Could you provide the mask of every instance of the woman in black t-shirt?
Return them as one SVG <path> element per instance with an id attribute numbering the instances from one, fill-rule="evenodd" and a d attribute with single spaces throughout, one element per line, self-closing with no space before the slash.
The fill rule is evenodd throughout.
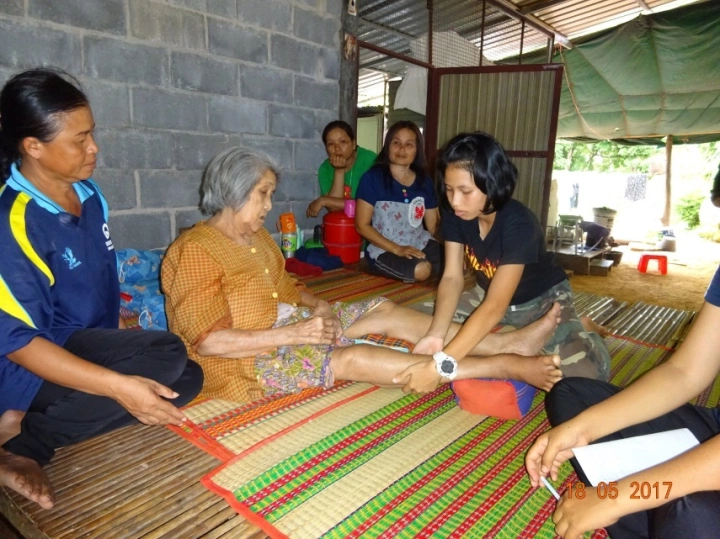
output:
<path id="1" fill-rule="evenodd" d="M 415 353 L 434 354 L 436 362 L 449 356 L 459 361 L 499 324 L 522 327 L 540 318 L 552 309 L 556 310 L 559 323 L 543 350 L 559 356 L 562 375 L 608 380 L 610 357 L 602 338 L 596 333 L 587 331 L 581 323 L 573 306 L 573 295 L 565 274 L 547 251 L 543 231 L 536 217 L 526 206 L 511 198 L 516 184 L 517 169 L 510 161 L 501 145 L 490 134 L 478 133 L 458 135 L 449 142 L 438 163 L 440 179 L 441 230 L 445 243 L 445 269 L 439 285 L 434 317 L 430 328 L 414 349 Z M 475 271 L 481 302 L 452 340 L 444 342 L 464 285 L 463 267 L 464 259 Z M 406 380 L 408 389 L 423 391 L 440 380 L 439 375 L 418 365 L 406 370 L 401 376 Z M 541 357 L 526 360 L 539 362 Z M 528 362 L 527 369 L 535 368 Z"/>

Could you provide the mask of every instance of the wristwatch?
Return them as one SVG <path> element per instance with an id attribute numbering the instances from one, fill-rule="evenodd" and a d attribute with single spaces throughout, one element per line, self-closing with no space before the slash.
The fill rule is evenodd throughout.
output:
<path id="1" fill-rule="evenodd" d="M 458 366 L 456 359 L 442 351 L 438 351 L 432 356 L 436 364 L 436 367 L 439 375 L 450 380 L 452 380 L 457 376 Z"/>

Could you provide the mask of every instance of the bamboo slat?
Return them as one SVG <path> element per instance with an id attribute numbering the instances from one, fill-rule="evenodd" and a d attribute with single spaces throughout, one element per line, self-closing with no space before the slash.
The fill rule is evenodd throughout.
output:
<path id="1" fill-rule="evenodd" d="M 56 488 L 57 501 L 55 509 L 46 511 L 12 492 L 0 488 L 0 512 L 28 539 L 212 539 L 265 539 L 266 534 L 242 518 L 220 498 L 200 484 L 199 479 L 217 466 L 218 461 L 168 430 L 158 427 L 132 426 L 59 451 L 57 457 L 45 470 Z"/>
<path id="2" fill-rule="evenodd" d="M 589 316 L 597 323 L 604 326 L 612 333 L 647 343 L 673 348 L 679 345 L 686 335 L 696 313 L 647 304 L 643 302 L 637 302 L 631 305 L 626 302 L 619 302 L 611 298 L 594 295 L 586 292 L 576 294 L 574 305 L 579 316 Z"/>

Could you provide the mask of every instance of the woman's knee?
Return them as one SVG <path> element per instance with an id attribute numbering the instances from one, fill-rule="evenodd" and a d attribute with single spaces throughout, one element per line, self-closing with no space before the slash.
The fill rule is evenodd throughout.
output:
<path id="1" fill-rule="evenodd" d="M 184 373 L 188 362 L 187 350 L 182 340 L 175 334 L 168 332 L 147 332 L 153 334 L 147 341 L 142 355 L 148 372 L 145 376 L 165 384 L 171 384 Z"/>
<path id="2" fill-rule="evenodd" d="M 425 281 L 431 277 L 432 273 L 432 264 L 428 261 L 420 261 L 415 267 L 414 272 L 414 276 L 416 281 Z"/>
<path id="3" fill-rule="evenodd" d="M 357 359 L 358 346 L 348 346 L 333 350 L 330 362 L 330 366 L 335 380 L 355 380 L 355 366 Z"/>
<path id="4" fill-rule="evenodd" d="M 367 333 L 384 333 L 386 328 L 387 321 L 392 319 L 399 307 L 397 304 L 390 300 L 386 300 L 376 304 L 375 306 L 367 310 L 356 320 L 350 326 L 359 321 L 366 321 L 375 320 L 374 325 L 378 326 L 375 328 L 371 328 Z"/>
<path id="5" fill-rule="evenodd" d="M 610 365 L 611 359 L 609 351 L 602 338 L 595 333 L 587 333 L 578 320 L 560 324 L 556 330 L 551 343 L 558 345 L 559 354 L 562 359 L 560 368 L 566 377 L 582 377 L 607 382 L 610 377 Z"/>
<path id="6" fill-rule="evenodd" d="M 691 494 L 675 500 L 652 511 L 651 525 L 652 529 L 651 537 L 655 539 L 673 539 L 679 537 L 715 537 L 720 526 L 720 491 L 705 491 Z"/>
<path id="7" fill-rule="evenodd" d="M 183 406 L 189 403 L 199 394 L 202 389 L 204 381 L 204 374 L 200 365 L 193 361 L 188 359 L 184 370 L 178 379 L 170 383 L 173 390 L 177 392 L 179 396 L 173 400 L 173 404 L 179 407 Z"/>
<path id="8" fill-rule="evenodd" d="M 581 377 L 570 377 L 559 380 L 545 397 L 545 406 L 549 421 L 552 426 L 556 426 L 573 418 L 588 408 L 608 398 L 620 390 L 608 383 Z"/>

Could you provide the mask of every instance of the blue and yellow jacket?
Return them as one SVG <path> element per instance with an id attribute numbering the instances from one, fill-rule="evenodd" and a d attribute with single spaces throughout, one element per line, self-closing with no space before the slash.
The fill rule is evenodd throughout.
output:
<path id="1" fill-rule="evenodd" d="M 114 247 L 109 233 L 107 204 L 96 184 L 90 180 L 73 184 L 83 206 L 80 218 L 69 214 L 33 186 L 13 164 L 11 176 L 0 189 L 0 243 L 2 250 L 0 257 L 0 414 L 9 409 L 26 411 L 42 383 L 40 378 L 8 359 L 6 355 L 24 347 L 35 337 L 42 337 L 62 346 L 74 331 L 85 328 L 117 328 L 119 313 L 119 288 Z"/>

